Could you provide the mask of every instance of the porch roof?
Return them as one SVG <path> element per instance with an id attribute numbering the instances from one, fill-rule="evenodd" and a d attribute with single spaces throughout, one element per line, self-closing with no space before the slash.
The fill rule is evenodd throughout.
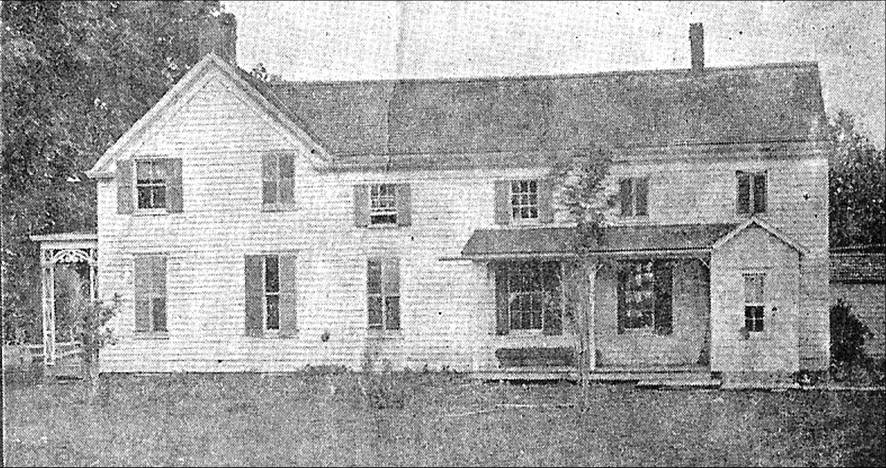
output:
<path id="1" fill-rule="evenodd" d="M 671 254 L 709 251 L 715 242 L 735 228 L 735 224 L 685 224 L 681 225 L 627 226 L 608 227 L 604 229 L 601 241 L 591 251 L 603 255 L 660 254 Z M 462 248 L 462 257 L 471 259 L 540 258 L 563 258 L 574 257 L 574 241 L 576 231 L 574 227 L 550 227 L 544 228 L 509 229 L 477 229 Z"/>

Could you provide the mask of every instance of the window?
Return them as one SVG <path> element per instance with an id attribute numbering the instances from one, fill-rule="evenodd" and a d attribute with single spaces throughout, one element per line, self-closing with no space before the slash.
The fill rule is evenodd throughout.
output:
<path id="1" fill-rule="evenodd" d="M 396 184 L 375 184 L 370 186 L 370 204 L 369 221 L 371 225 L 384 225 L 397 224 Z"/>
<path id="2" fill-rule="evenodd" d="M 166 160 L 159 159 L 157 160 L 144 160 L 136 162 L 136 182 L 137 204 L 137 209 L 162 209 L 166 208 L 166 195 L 167 173 L 166 169 L 167 165 Z"/>
<path id="3" fill-rule="evenodd" d="M 264 318 L 263 322 L 266 330 L 279 330 L 280 326 L 280 313 L 279 315 L 280 304 L 279 260 L 277 256 L 264 256 L 264 274 L 263 278 L 264 288 Z"/>
<path id="4" fill-rule="evenodd" d="M 134 265 L 135 307 L 135 331 L 140 332 L 167 332 L 166 297 L 166 258 L 162 256 L 141 255 L 135 257 Z"/>
<path id="5" fill-rule="evenodd" d="M 397 259 L 388 259 L 384 260 L 370 259 L 367 263 L 367 277 L 368 325 L 370 329 L 383 330 L 400 330 L 399 263 Z"/>
<path id="6" fill-rule="evenodd" d="M 510 184 L 510 197 L 511 203 L 512 219 L 517 220 L 529 220 L 538 218 L 538 182 L 534 180 L 524 180 L 522 181 L 512 181 Z"/>
<path id="7" fill-rule="evenodd" d="M 648 178 L 628 178 L 620 180 L 620 196 L 621 216 L 625 217 L 640 216 L 646 216 L 648 213 Z"/>
<path id="8" fill-rule="evenodd" d="M 762 332 L 764 328 L 764 274 L 744 274 L 745 312 L 745 327 L 748 332 Z"/>
<path id="9" fill-rule="evenodd" d="M 626 272 L 623 288 L 624 294 L 624 329 L 639 329 L 650 328 L 654 326 L 655 312 L 653 261 L 643 261 L 641 262 L 631 262 L 624 265 Z"/>
<path id="10" fill-rule="evenodd" d="M 673 326 L 672 301 L 673 267 L 669 260 L 637 260 L 621 262 L 618 267 L 618 283 L 617 287 L 618 303 L 618 332 L 622 333 L 626 330 L 651 330 L 660 335 L 668 335 L 672 333 Z"/>
<path id="11" fill-rule="evenodd" d="M 263 197 L 263 206 L 268 207 L 274 207 L 293 203 L 294 179 L 294 157 L 290 154 L 265 154 L 262 161 Z"/>
<path id="12" fill-rule="evenodd" d="M 508 311 L 508 325 L 511 330 L 543 330 L 548 324 L 544 322 L 552 318 L 549 314 L 545 314 L 545 310 L 555 309 L 559 313 L 559 262 L 526 262 L 510 264 L 507 269 Z"/>
<path id="13" fill-rule="evenodd" d="M 765 213 L 767 209 L 767 172 L 749 172 L 737 171 L 737 199 L 736 208 L 738 214 L 748 214 Z"/>

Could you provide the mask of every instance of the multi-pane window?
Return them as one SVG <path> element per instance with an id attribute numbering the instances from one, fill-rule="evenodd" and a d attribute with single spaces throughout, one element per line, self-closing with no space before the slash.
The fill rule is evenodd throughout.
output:
<path id="1" fill-rule="evenodd" d="M 279 330 L 280 326 L 280 313 L 279 315 L 280 304 L 279 258 L 275 256 L 264 256 L 264 320 L 263 322 L 266 330 Z"/>
<path id="2" fill-rule="evenodd" d="M 748 332 L 762 332 L 764 328 L 764 274 L 746 274 L 744 277 L 744 295 L 745 327 Z"/>
<path id="3" fill-rule="evenodd" d="M 397 224 L 396 184 L 374 184 L 370 186 L 370 201 L 369 220 L 371 225 Z"/>
<path id="4" fill-rule="evenodd" d="M 136 181 L 137 203 L 138 209 L 161 209 L 166 208 L 167 165 L 166 160 L 144 160 L 136 162 Z"/>
<path id="5" fill-rule="evenodd" d="M 527 262 L 510 264 L 507 270 L 507 279 L 509 326 L 510 330 L 541 330 L 545 328 L 546 308 L 558 307 L 559 301 L 559 264 L 555 262 Z"/>
<path id="6" fill-rule="evenodd" d="M 512 181 L 510 184 L 510 195 L 512 219 L 517 220 L 538 219 L 538 182 L 535 180 L 523 180 L 521 181 Z"/>
<path id="7" fill-rule="evenodd" d="M 293 203 L 294 178 L 294 157 L 290 154 L 265 154 L 262 161 L 263 197 L 263 206 L 270 207 L 291 204 Z"/>
<path id="8" fill-rule="evenodd" d="M 636 216 L 644 216 L 648 214 L 648 178 L 628 178 L 620 180 L 620 187 L 619 195 L 621 211 L 621 216 L 627 217 Z"/>
<path id="9" fill-rule="evenodd" d="M 400 323 L 399 262 L 395 259 L 370 259 L 367 263 L 367 291 L 368 325 L 370 329 L 387 330 L 399 330 Z"/>
<path id="10" fill-rule="evenodd" d="M 639 261 L 637 262 L 629 262 L 623 265 L 625 271 L 622 276 L 624 300 L 623 311 L 624 329 L 642 329 L 654 326 L 655 311 L 654 271 L 652 261 Z"/>
<path id="11" fill-rule="evenodd" d="M 765 213 L 767 209 L 767 172 L 750 172 L 736 171 L 737 183 L 737 198 L 736 209 L 739 214 L 748 214 Z"/>

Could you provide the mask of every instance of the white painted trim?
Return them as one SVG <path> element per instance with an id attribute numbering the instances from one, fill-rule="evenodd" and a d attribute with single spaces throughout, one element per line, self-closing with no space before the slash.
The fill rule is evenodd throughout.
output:
<path id="1" fill-rule="evenodd" d="M 749 219 L 722 237 L 713 244 L 712 250 L 718 249 L 730 241 L 740 233 L 752 225 L 756 225 L 763 229 L 781 241 L 795 250 L 802 255 L 808 252 L 806 248 L 790 239 L 790 238 L 773 227 L 755 216 L 751 216 Z"/>

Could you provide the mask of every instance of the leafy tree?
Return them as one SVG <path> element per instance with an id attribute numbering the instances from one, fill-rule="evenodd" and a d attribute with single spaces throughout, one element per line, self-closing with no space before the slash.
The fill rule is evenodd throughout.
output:
<path id="1" fill-rule="evenodd" d="M 869 140 L 857 131 L 853 117 L 844 111 L 839 111 L 829 124 L 829 136 L 832 147 L 829 157 L 830 221 L 830 242 L 833 247 L 853 245 L 886 244 L 886 162 L 883 149 L 877 150 Z"/>
<path id="2" fill-rule="evenodd" d="M 84 174 L 116 139 L 140 118 L 198 59 L 198 24 L 221 11 L 218 1 L 180 2 L 1 2 L 0 7 L 2 22 L 2 64 L 3 100 L 2 169 L 0 185 L 2 196 L 2 292 L 4 341 L 13 338 L 15 329 L 25 329 L 28 341 L 40 340 L 40 278 L 37 246 L 27 238 L 34 233 L 95 230 L 95 185 Z"/>

